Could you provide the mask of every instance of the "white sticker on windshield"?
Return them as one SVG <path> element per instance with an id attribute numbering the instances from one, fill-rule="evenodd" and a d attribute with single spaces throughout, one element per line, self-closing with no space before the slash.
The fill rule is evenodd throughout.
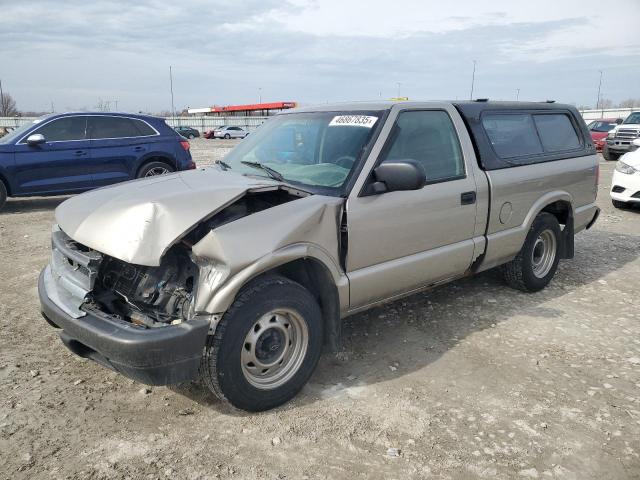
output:
<path id="1" fill-rule="evenodd" d="M 329 124 L 329 126 L 355 126 L 368 128 L 372 128 L 376 122 L 378 118 L 374 116 L 358 115 L 340 115 L 333 118 Z"/>

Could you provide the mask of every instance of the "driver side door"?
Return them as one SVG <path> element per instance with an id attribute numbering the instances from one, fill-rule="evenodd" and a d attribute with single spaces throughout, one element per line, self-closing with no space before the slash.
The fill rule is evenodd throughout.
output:
<path id="1" fill-rule="evenodd" d="M 16 194 L 45 194 L 68 193 L 86 190 L 93 187 L 92 177 L 89 164 L 90 155 L 89 142 L 86 137 L 87 116 L 69 116 L 55 119 L 32 131 L 15 145 L 15 174 Z M 45 139 L 44 143 L 33 145 L 27 144 L 26 138 L 33 134 L 42 134 Z"/>
<path id="2" fill-rule="evenodd" d="M 419 164 L 426 174 L 427 184 L 419 190 L 397 191 L 375 194 L 353 191 L 347 202 L 348 244 L 346 268 L 350 283 L 350 310 L 356 309 L 410 292 L 450 278 L 462 275 L 471 265 L 474 253 L 474 233 L 476 229 L 476 186 L 471 166 L 465 160 L 456 127 L 446 109 L 432 110 L 406 110 L 399 112 L 389 136 L 374 165 L 388 161 L 411 160 Z"/>

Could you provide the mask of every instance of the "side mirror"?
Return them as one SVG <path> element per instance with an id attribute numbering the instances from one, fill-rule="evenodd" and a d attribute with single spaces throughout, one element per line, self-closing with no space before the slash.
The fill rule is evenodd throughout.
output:
<path id="1" fill-rule="evenodd" d="M 41 134 L 32 134 L 27 137 L 26 142 L 28 145 L 33 146 L 45 143 L 45 137 Z"/>
<path id="2" fill-rule="evenodd" d="M 421 189 L 426 183 L 426 176 L 421 166 L 413 160 L 396 160 L 394 161 L 384 162 L 373 170 L 375 181 L 369 185 L 367 193 L 369 195 L 395 191 L 404 191 Z"/>

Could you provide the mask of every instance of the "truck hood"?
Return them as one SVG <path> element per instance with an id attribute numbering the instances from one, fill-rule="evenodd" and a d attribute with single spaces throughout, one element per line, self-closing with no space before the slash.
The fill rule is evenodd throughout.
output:
<path id="1" fill-rule="evenodd" d="M 230 171 L 221 171 L 214 167 L 177 173 L 150 179 L 137 180 L 99 189 L 71 198 L 60 205 L 55 212 L 55 218 L 60 228 L 75 241 L 103 253 L 129 263 L 152 266 L 159 266 L 161 258 L 168 248 L 201 221 L 213 215 L 243 195 L 246 191 L 277 186 L 281 183 L 270 180 L 244 176 Z"/>

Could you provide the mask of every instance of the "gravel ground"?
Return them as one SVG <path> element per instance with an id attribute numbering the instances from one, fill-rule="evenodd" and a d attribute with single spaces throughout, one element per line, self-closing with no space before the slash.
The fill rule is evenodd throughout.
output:
<path id="1" fill-rule="evenodd" d="M 599 203 L 604 211 L 594 229 L 576 236 L 576 259 L 562 262 L 552 285 L 537 294 L 523 294 L 507 288 L 493 271 L 357 315 L 346 320 L 344 350 L 324 356 L 311 382 L 295 400 L 280 409 L 252 415 L 226 407 L 196 386 L 183 389 L 147 388 L 69 353 L 40 315 L 36 289 L 37 274 L 47 261 L 53 210 L 65 198 L 10 200 L 0 219 L 0 478 L 194 478 L 336 478 L 435 479 L 487 478 L 640 479 L 640 299 L 637 288 L 640 277 L 640 210 L 614 210 L 607 193 L 614 165 L 602 161 Z M 193 140 L 193 155 L 201 166 L 212 161 L 234 142 Z"/>

